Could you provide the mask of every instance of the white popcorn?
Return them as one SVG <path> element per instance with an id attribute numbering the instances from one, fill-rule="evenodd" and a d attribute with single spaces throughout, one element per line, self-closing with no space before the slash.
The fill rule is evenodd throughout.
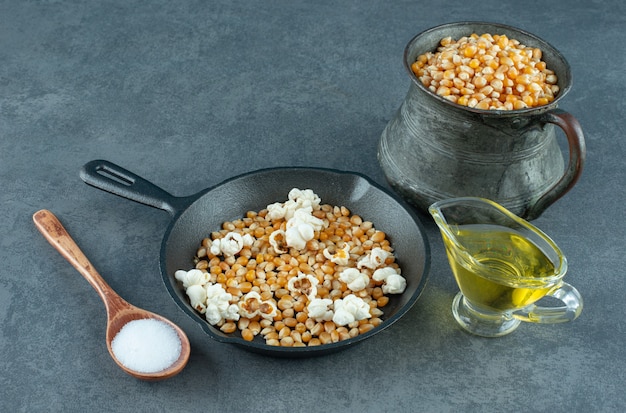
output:
<path id="1" fill-rule="evenodd" d="M 333 255 L 326 247 L 323 251 L 323 255 L 332 262 L 338 265 L 344 266 L 348 265 L 350 257 L 349 250 L 349 246 L 347 243 L 343 249 L 338 249 Z"/>
<path id="2" fill-rule="evenodd" d="M 239 253 L 244 246 L 244 239 L 242 235 L 238 233 L 234 232 L 229 232 L 222 238 L 213 240 L 210 250 L 214 255 L 219 255 L 221 254 L 226 257 L 234 256 L 235 254 Z"/>
<path id="3" fill-rule="evenodd" d="M 206 307 L 207 295 L 206 290 L 203 285 L 195 284 L 186 288 L 186 293 L 190 300 L 190 303 L 192 307 L 202 314 L 206 313 Z"/>
<path id="4" fill-rule="evenodd" d="M 403 293 L 406 287 L 406 279 L 400 275 L 396 273 L 389 276 L 386 280 L 382 288 L 384 294 L 398 294 Z"/>
<path id="5" fill-rule="evenodd" d="M 314 232 L 313 227 L 306 223 L 302 223 L 297 225 L 291 226 L 285 233 L 286 242 L 288 246 L 301 250 L 306 247 L 306 243 L 314 237 Z"/>
<path id="6" fill-rule="evenodd" d="M 244 234 L 242 238 L 243 240 L 243 246 L 246 247 L 252 246 L 254 243 L 255 239 L 252 235 L 248 234 Z"/>
<path id="7" fill-rule="evenodd" d="M 306 274 L 299 272 L 297 276 L 290 278 L 287 285 L 289 291 L 296 293 L 302 294 L 307 296 L 310 301 L 316 298 L 317 292 L 317 287 L 319 280 L 314 276 L 310 274 Z"/>
<path id="8" fill-rule="evenodd" d="M 354 315 L 352 314 L 348 311 L 344 310 L 338 310 L 333 314 L 332 321 L 338 326 L 342 326 L 347 325 L 355 321 Z"/>
<path id="9" fill-rule="evenodd" d="M 233 312 L 230 302 L 232 299 L 232 295 L 224 290 L 221 284 L 210 284 L 206 286 L 207 299 L 205 317 L 210 324 L 215 325 L 224 319 L 239 320 L 239 315 L 237 311 Z"/>
<path id="10" fill-rule="evenodd" d="M 382 287 L 383 293 L 388 294 L 398 294 L 403 293 L 406 287 L 406 279 L 399 274 L 397 272 L 394 268 L 388 267 L 384 267 L 386 268 L 377 269 L 374 273 L 372 277 L 375 281 L 383 281 L 384 283 Z"/>
<path id="11" fill-rule="evenodd" d="M 294 188 L 289 193 L 289 199 L 284 203 L 274 203 L 267 206 L 268 213 L 266 217 L 271 220 L 284 218 L 287 222 L 284 237 L 286 245 L 300 250 L 305 248 L 307 242 L 314 238 L 314 232 L 322 229 L 324 222 L 312 215 L 313 208 L 318 208 L 321 199 L 310 189 L 302 190 Z M 277 252 L 287 252 L 282 248 L 278 244 L 275 238 L 279 233 L 270 238 L 270 242 Z"/>
<path id="12" fill-rule="evenodd" d="M 220 242 L 217 238 L 216 240 L 213 240 L 210 246 L 209 251 L 212 253 L 210 254 L 216 255 L 216 256 L 221 254 Z"/>
<path id="13" fill-rule="evenodd" d="M 386 259 L 393 254 L 379 247 L 376 247 L 371 250 L 369 254 L 360 259 L 357 265 L 358 269 L 365 267 L 372 269 L 375 269 L 379 267 L 384 264 Z"/>
<path id="14" fill-rule="evenodd" d="M 285 235 L 287 245 L 299 250 L 304 249 L 308 241 L 314 238 L 315 232 L 321 230 L 323 226 L 323 221 L 313 216 L 311 207 L 309 206 L 296 210 L 293 215 L 287 222 Z"/>
<path id="15" fill-rule="evenodd" d="M 339 279 L 345 283 L 346 283 L 349 289 L 356 292 L 365 289 L 369 283 L 370 280 L 368 275 L 360 272 L 357 268 L 347 268 L 339 274 Z"/>
<path id="16" fill-rule="evenodd" d="M 394 268 L 390 267 L 385 267 L 383 268 L 378 269 L 372 274 L 372 279 L 379 282 L 384 281 L 385 281 L 388 276 L 392 274 L 397 274 L 396 270 Z"/>
<path id="17" fill-rule="evenodd" d="M 269 244 L 273 247 L 275 252 L 280 254 L 288 252 L 287 250 L 283 249 L 283 244 L 287 245 L 286 244 L 286 236 L 284 230 L 275 230 L 270 234 L 269 239 Z M 275 239 L 280 236 L 279 240 Z"/>
<path id="18" fill-rule="evenodd" d="M 238 305 L 239 309 L 239 314 L 246 318 L 251 318 L 255 317 L 258 313 L 259 308 L 261 303 L 261 297 L 259 293 L 255 291 L 250 291 L 240 300 Z"/>
<path id="19" fill-rule="evenodd" d="M 243 297 L 236 306 L 240 315 L 246 318 L 252 318 L 258 315 L 267 319 L 271 319 L 277 315 L 277 307 L 273 302 L 268 300 L 262 302 L 260 294 L 252 290 Z"/>
<path id="20" fill-rule="evenodd" d="M 276 220 L 284 218 L 286 213 L 287 209 L 282 203 L 277 202 L 269 205 L 266 208 L 268 211 L 266 218 L 270 220 Z"/>
<path id="21" fill-rule="evenodd" d="M 258 313 L 262 318 L 266 319 L 271 320 L 278 314 L 278 310 L 276 305 L 273 301 L 269 300 L 265 300 L 267 301 L 262 301 L 259 309 L 259 313 Z"/>
<path id="22" fill-rule="evenodd" d="M 299 225 L 305 223 L 309 225 L 316 231 L 320 231 L 324 225 L 324 221 L 312 215 L 313 209 L 309 206 L 307 206 L 296 210 L 291 218 L 287 221 L 286 228 L 288 229 L 291 227 Z"/>
<path id="23" fill-rule="evenodd" d="M 316 194 L 310 189 L 301 190 L 294 187 L 288 194 L 289 201 L 293 201 L 297 204 L 299 208 L 304 207 L 309 207 L 314 208 L 318 207 L 321 201 L 318 195 Z"/>
<path id="24" fill-rule="evenodd" d="M 315 205 L 312 197 L 302 196 L 297 196 L 303 192 L 295 188 L 290 191 L 290 199 L 283 203 L 275 203 L 267 206 L 268 213 L 266 218 L 273 219 L 284 219 L 287 221 L 292 218 L 297 210 L 305 208 L 311 208 Z M 318 201 L 317 205 L 319 205 L 319 197 Z"/>
<path id="25" fill-rule="evenodd" d="M 275 203 L 267 206 L 268 213 L 267 215 L 268 219 L 281 219 L 283 218 L 288 221 L 292 218 L 297 210 L 302 209 L 310 208 L 310 210 L 319 206 L 321 200 L 311 189 L 302 190 L 294 188 L 288 193 L 288 200 L 284 203 Z"/>
<path id="26" fill-rule="evenodd" d="M 210 275 L 207 273 L 197 269 L 192 269 L 188 271 L 181 270 L 175 271 L 175 278 L 183 284 L 183 287 L 187 288 L 193 285 L 198 285 L 202 286 L 209 282 Z"/>
<path id="27" fill-rule="evenodd" d="M 212 325 L 216 325 L 218 323 L 222 320 L 222 316 L 216 304 L 211 303 L 206 307 L 205 316 L 206 320 Z"/>
<path id="28" fill-rule="evenodd" d="M 214 255 L 223 255 L 226 257 L 232 256 L 240 252 L 244 246 L 251 246 L 254 242 L 254 238 L 249 234 L 242 235 L 235 232 L 229 232 L 222 238 L 213 240 L 210 247 L 210 252 Z"/>
<path id="29" fill-rule="evenodd" d="M 350 294 L 342 299 L 334 300 L 334 314 L 332 320 L 335 324 L 341 326 L 349 324 L 355 321 L 371 318 L 369 305 L 363 300 L 353 294 Z"/>
<path id="30" fill-rule="evenodd" d="M 239 320 L 240 316 L 239 313 L 239 309 L 237 305 L 238 304 L 230 304 L 222 314 L 222 317 L 227 320 Z"/>
<path id="31" fill-rule="evenodd" d="M 334 312 L 331 308 L 333 304 L 333 299 L 327 299 L 315 298 L 310 301 L 307 307 L 309 317 L 319 322 L 324 321 L 329 321 L 333 319 Z"/>

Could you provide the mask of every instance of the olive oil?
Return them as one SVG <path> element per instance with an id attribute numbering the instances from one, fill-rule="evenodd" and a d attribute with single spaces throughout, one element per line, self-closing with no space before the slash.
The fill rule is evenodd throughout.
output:
<path id="1" fill-rule="evenodd" d="M 540 299 L 552 288 L 553 284 L 546 285 L 545 278 L 554 276 L 556 269 L 554 264 L 541 249 L 521 234 L 503 226 L 481 225 L 464 225 L 456 226 L 453 231 L 457 241 L 464 249 L 458 250 L 445 235 L 444 240 L 452 270 L 463 295 L 474 304 L 500 311 L 512 310 L 525 307 Z"/>

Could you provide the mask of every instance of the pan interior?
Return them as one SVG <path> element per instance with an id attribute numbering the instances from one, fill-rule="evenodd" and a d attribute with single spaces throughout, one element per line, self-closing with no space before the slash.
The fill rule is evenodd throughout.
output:
<path id="1" fill-rule="evenodd" d="M 231 341 L 264 352 L 272 354 L 284 352 L 285 348 L 266 346 L 261 336 L 250 342 L 246 342 L 235 334 L 227 335 L 207 323 L 202 315 L 196 312 L 189 303 L 183 288 L 175 281 L 174 274 L 178 269 L 188 270 L 194 267 L 193 257 L 202 239 L 221 227 L 222 223 L 243 217 L 247 211 L 258 211 L 275 202 L 284 202 L 292 188 L 310 189 L 320 196 L 322 203 L 347 207 L 352 212 L 373 223 L 375 227 L 387 234 L 407 282 L 407 288 L 403 294 L 390 296 L 389 304 L 384 308 L 383 324 L 369 333 L 375 333 L 393 322 L 407 311 L 414 303 L 424 286 L 429 262 L 429 248 L 419 220 L 404 204 L 361 175 L 331 170 L 311 168 L 279 168 L 260 171 L 234 178 L 198 194 L 196 200 L 173 220 L 164 237 L 161 253 L 161 269 L 164 282 L 177 304 L 190 316 L 197 321 L 208 334 L 220 341 Z M 317 347 L 291 348 L 290 352 L 306 349 L 308 353 L 330 346 L 336 347 L 351 344 L 347 341 Z M 360 340 L 369 334 L 355 337 Z"/>

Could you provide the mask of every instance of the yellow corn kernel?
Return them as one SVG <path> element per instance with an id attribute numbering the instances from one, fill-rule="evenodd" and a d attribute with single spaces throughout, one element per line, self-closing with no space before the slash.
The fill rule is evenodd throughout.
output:
<path id="1" fill-rule="evenodd" d="M 504 85 L 503 86 L 503 81 L 499 79 L 493 79 L 490 83 L 490 84 L 496 92 L 502 92 Z"/>
<path id="2" fill-rule="evenodd" d="M 246 341 L 251 341 L 254 339 L 254 335 L 250 329 L 246 328 L 241 331 L 242 338 Z"/>
<path id="3" fill-rule="evenodd" d="M 525 104 L 522 100 L 517 100 L 513 102 L 513 108 L 516 110 L 527 108 L 526 102 Z"/>
<path id="4" fill-rule="evenodd" d="M 472 82 L 477 88 L 481 88 L 487 85 L 487 80 L 485 77 L 481 76 L 475 76 Z"/>
<path id="5" fill-rule="evenodd" d="M 477 52 L 478 48 L 475 44 L 468 44 L 463 50 L 463 55 L 466 57 L 471 58 L 475 56 Z"/>
<path id="6" fill-rule="evenodd" d="M 537 99 L 537 105 L 539 106 L 546 105 L 551 101 L 547 98 L 545 97 L 541 97 Z"/>
<path id="7" fill-rule="evenodd" d="M 523 97 L 522 96 L 522 100 L 528 107 L 532 107 L 533 106 L 535 102 L 533 97 L 531 95 L 527 95 Z"/>
<path id="8" fill-rule="evenodd" d="M 473 57 L 467 65 L 473 69 L 477 69 L 480 65 L 481 64 L 479 59 L 474 58 Z"/>
<path id="9" fill-rule="evenodd" d="M 487 63 L 487 67 L 488 67 L 494 70 L 495 71 L 499 66 L 499 62 L 494 59 L 492 59 Z"/>
<path id="10" fill-rule="evenodd" d="M 444 86 L 440 86 L 436 91 L 437 94 L 441 96 L 446 96 L 450 95 L 450 88 Z"/>
<path id="11" fill-rule="evenodd" d="M 505 65 L 509 67 L 514 66 L 515 62 L 510 58 L 508 56 L 504 56 L 500 58 L 500 63 L 501 65 Z M 507 69 L 508 71 L 508 68 Z"/>
<path id="12" fill-rule="evenodd" d="M 491 100 L 487 98 L 478 102 L 478 104 L 474 107 L 477 109 L 487 110 L 489 109 Z"/>
<path id="13" fill-rule="evenodd" d="M 507 36 L 505 35 L 501 35 L 496 38 L 494 35 L 494 39 L 496 40 L 498 46 L 502 49 L 506 48 L 508 46 L 509 42 L 509 40 Z"/>

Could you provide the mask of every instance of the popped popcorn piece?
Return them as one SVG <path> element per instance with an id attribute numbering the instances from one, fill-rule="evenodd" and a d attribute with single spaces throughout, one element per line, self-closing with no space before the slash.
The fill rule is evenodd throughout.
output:
<path id="1" fill-rule="evenodd" d="M 294 188 L 289 192 L 288 197 L 289 199 L 297 204 L 299 208 L 304 207 L 311 207 L 311 209 L 316 208 L 320 205 L 321 200 L 315 192 L 310 189 L 301 190 L 296 188 Z"/>
<path id="2" fill-rule="evenodd" d="M 267 206 L 267 218 L 271 220 L 284 218 L 286 221 L 285 241 L 287 246 L 295 248 L 300 250 L 305 248 L 306 244 L 309 240 L 313 239 L 315 231 L 320 231 L 323 227 L 324 221 L 312 215 L 313 208 L 319 207 L 320 199 L 311 189 L 301 190 L 294 187 L 288 194 L 289 199 L 284 203 L 274 203 Z M 286 252 L 283 247 L 278 247 L 281 252 Z"/>
<path id="3" fill-rule="evenodd" d="M 240 315 L 247 318 L 252 318 L 256 316 L 262 301 L 259 292 L 251 291 L 244 296 L 238 303 L 239 311 Z"/>
<path id="4" fill-rule="evenodd" d="M 207 296 L 205 317 L 210 324 L 214 325 L 225 319 L 238 320 L 239 318 L 238 308 L 236 304 L 229 304 L 232 299 L 232 295 L 226 292 L 221 284 L 210 284 L 206 286 L 206 290 Z"/>
<path id="5" fill-rule="evenodd" d="M 202 286 L 206 284 L 210 281 L 208 273 L 201 271 L 197 269 L 192 269 L 188 271 L 181 270 L 175 271 L 175 278 L 183 284 L 183 287 L 187 288 L 193 285 L 198 285 Z"/>
<path id="6" fill-rule="evenodd" d="M 369 254 L 360 259 L 357 264 L 357 268 L 362 269 L 360 268 L 366 267 L 371 269 L 375 269 L 379 267 L 384 264 L 386 259 L 393 254 L 379 247 L 376 247 L 371 250 Z"/>
<path id="7" fill-rule="evenodd" d="M 329 321 L 333 319 L 334 312 L 331 308 L 333 305 L 333 300 L 329 299 L 313 298 L 309 303 L 307 307 L 309 317 L 319 322 L 322 321 Z"/>
<path id="8" fill-rule="evenodd" d="M 286 212 L 287 214 L 287 209 L 283 203 L 277 202 L 267 206 L 266 208 L 268 212 L 266 216 L 269 220 L 277 220 L 285 218 Z"/>
<path id="9" fill-rule="evenodd" d="M 360 291 L 366 288 L 370 280 L 368 275 L 359 271 L 358 269 L 354 268 L 347 268 L 339 274 L 339 279 L 345 283 L 346 283 L 349 289 L 355 292 Z"/>
<path id="10" fill-rule="evenodd" d="M 242 250 L 244 246 L 251 246 L 254 242 L 254 238 L 249 234 L 242 235 L 235 232 L 229 232 L 222 238 L 213 240 L 209 251 L 214 255 L 222 255 L 226 257 L 234 256 Z"/>
<path id="11" fill-rule="evenodd" d="M 394 268 L 388 267 L 384 267 L 386 268 L 377 269 L 374 273 L 372 277 L 375 281 L 383 281 L 384 283 L 382 287 L 383 293 L 388 294 L 398 294 L 403 293 L 406 287 L 406 279 L 399 274 L 397 272 Z"/>
<path id="12" fill-rule="evenodd" d="M 249 247 L 253 245 L 255 241 L 255 239 L 252 235 L 248 234 L 244 234 L 242 238 L 243 238 L 243 243 L 244 247 Z"/>
<path id="13" fill-rule="evenodd" d="M 269 300 L 261 302 L 259 309 L 259 314 L 262 318 L 270 320 L 277 316 L 278 312 L 278 309 L 275 303 Z"/>
<path id="14" fill-rule="evenodd" d="M 349 252 L 350 248 L 348 244 L 346 244 L 343 249 L 336 250 L 335 255 L 331 253 L 328 248 L 323 249 L 323 253 L 324 257 L 328 259 L 335 264 L 343 266 L 348 265 L 350 257 Z"/>
<path id="15" fill-rule="evenodd" d="M 222 312 L 222 317 L 226 320 L 235 320 L 233 321 L 239 320 L 240 317 L 237 304 L 229 304 L 225 311 Z"/>
<path id="16" fill-rule="evenodd" d="M 282 230 L 275 230 L 270 234 L 269 239 L 269 244 L 273 247 L 275 252 L 280 254 L 289 252 L 282 247 L 287 244 L 286 241 L 286 233 Z M 278 240 L 277 237 L 281 237 Z"/>
<path id="17" fill-rule="evenodd" d="M 205 312 L 205 317 L 208 322 L 212 325 L 216 325 L 217 324 L 223 319 L 220 311 L 218 307 L 219 306 L 212 302 L 207 305 Z"/>
<path id="18" fill-rule="evenodd" d="M 186 293 L 190 300 L 190 303 L 192 307 L 202 314 L 206 312 L 207 294 L 204 285 L 194 284 L 186 288 Z"/>
<path id="19" fill-rule="evenodd" d="M 287 286 L 289 291 L 298 294 L 302 294 L 306 295 L 309 300 L 315 299 L 317 292 L 317 287 L 319 280 L 314 276 L 310 274 L 305 274 L 301 272 L 298 272 L 298 275 L 289 279 Z"/>
<path id="20" fill-rule="evenodd" d="M 353 294 L 350 294 L 342 299 L 335 300 L 333 304 L 334 308 L 334 314 L 332 320 L 335 324 L 341 326 L 349 324 L 355 321 L 371 318 L 369 305 L 363 300 Z"/>
<path id="21" fill-rule="evenodd" d="M 213 240 L 209 248 L 210 253 L 216 256 L 221 254 L 221 241 L 220 239 L 217 239 Z"/>
<path id="22" fill-rule="evenodd" d="M 383 268 L 378 269 L 372 274 L 372 279 L 379 282 L 383 281 L 384 282 L 390 274 L 397 274 L 396 270 L 394 268 L 390 267 L 385 267 Z"/>
<path id="23" fill-rule="evenodd" d="M 287 221 L 286 228 L 288 229 L 291 227 L 299 225 L 304 223 L 310 225 L 314 231 L 320 231 L 324 225 L 324 221 L 312 215 L 313 209 L 309 206 L 300 208 L 295 211 L 293 216 Z"/>
<path id="24" fill-rule="evenodd" d="M 274 203 L 267 206 L 268 213 L 267 217 L 272 220 L 277 219 L 284 219 L 287 221 L 292 218 L 297 210 L 302 209 L 310 208 L 310 210 L 319 206 L 321 200 L 311 189 L 302 190 L 294 188 L 288 193 L 288 200 L 283 203 Z"/>
<path id="25" fill-rule="evenodd" d="M 267 319 L 271 319 L 277 315 L 277 308 L 275 304 L 268 300 L 262 301 L 260 294 L 254 291 L 248 293 L 239 301 L 238 306 L 239 314 L 246 318 L 252 318 L 258 315 Z"/>
<path id="26" fill-rule="evenodd" d="M 288 246 L 301 250 L 306 247 L 306 243 L 314 237 L 314 232 L 313 227 L 305 223 L 302 223 L 297 225 L 291 226 L 285 233 L 286 242 Z"/>
<path id="27" fill-rule="evenodd" d="M 315 231 L 319 231 L 323 226 L 323 221 L 320 219 L 312 215 L 312 210 L 310 206 L 296 210 L 291 218 L 286 222 L 286 241 L 288 246 L 301 250 L 305 248 L 306 244 L 309 240 L 313 239 L 315 235 Z"/>
<path id="28" fill-rule="evenodd" d="M 386 279 L 385 283 L 382 288 L 384 294 L 398 294 L 403 293 L 406 287 L 406 279 L 400 275 L 396 273 L 391 275 Z"/>

